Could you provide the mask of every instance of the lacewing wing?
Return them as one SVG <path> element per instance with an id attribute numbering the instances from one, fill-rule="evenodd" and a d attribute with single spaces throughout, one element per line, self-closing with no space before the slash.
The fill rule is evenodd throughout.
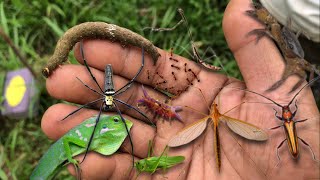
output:
<path id="1" fill-rule="evenodd" d="M 214 146 L 216 163 L 219 171 L 220 171 L 221 164 L 220 141 L 219 136 L 218 125 L 220 120 L 225 121 L 228 127 L 235 133 L 249 140 L 264 141 L 268 139 L 268 134 L 258 127 L 246 122 L 220 114 L 217 108 L 217 104 L 213 104 L 210 114 L 207 116 L 186 127 L 172 138 L 168 143 L 168 147 L 176 147 L 184 145 L 194 140 L 198 137 L 203 133 L 207 126 L 208 121 L 212 122 L 212 126 L 214 133 Z"/>
<path id="2" fill-rule="evenodd" d="M 220 120 L 225 121 L 228 127 L 235 133 L 247 139 L 251 140 L 260 141 L 264 141 L 268 139 L 268 137 L 267 133 L 258 127 L 249 123 L 233 118 L 224 115 L 220 115 Z"/>
<path id="3" fill-rule="evenodd" d="M 198 137 L 203 133 L 207 126 L 207 123 L 208 117 L 206 117 L 204 118 L 185 128 L 172 138 L 171 139 L 168 144 L 169 147 L 176 147 L 187 144 L 192 141 Z"/>
<path id="4" fill-rule="evenodd" d="M 219 120 L 226 122 L 227 126 L 235 133 L 247 139 L 252 140 L 260 141 L 264 141 L 268 139 L 268 136 L 266 132 L 260 128 L 251 124 L 237 119 L 222 115 L 219 115 Z M 198 137 L 203 133 L 207 126 L 207 122 L 210 118 L 211 117 L 206 117 L 194 123 L 187 127 L 182 130 L 169 141 L 168 146 L 171 147 L 176 147 L 181 146 L 187 144 L 192 141 Z"/>

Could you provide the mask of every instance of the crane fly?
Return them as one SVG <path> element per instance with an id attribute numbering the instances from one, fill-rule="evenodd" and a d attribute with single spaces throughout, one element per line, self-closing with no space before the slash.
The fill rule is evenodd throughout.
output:
<path id="1" fill-rule="evenodd" d="M 207 124 L 211 122 L 214 134 L 214 147 L 217 167 L 220 172 L 221 165 L 221 151 L 218 127 L 220 122 L 220 121 L 224 121 L 231 130 L 235 133 L 249 140 L 264 141 L 268 139 L 268 134 L 260 128 L 244 121 L 224 115 L 235 108 L 235 107 L 223 114 L 220 113 L 218 109 L 218 105 L 214 102 L 209 110 L 211 112 L 203 118 L 190 125 L 183 129 L 179 132 L 169 141 L 168 146 L 171 147 L 176 147 L 181 146 L 187 144 L 192 141 L 198 137 L 203 133 L 207 126 Z M 201 93 L 203 92 L 199 89 Z M 202 96 L 204 98 L 203 93 Z M 188 107 L 192 109 L 194 108 Z"/>
<path id="2" fill-rule="evenodd" d="M 283 124 L 269 129 L 272 130 L 282 127 L 283 127 L 286 135 L 286 139 L 283 140 L 278 146 L 276 151 L 278 160 L 278 165 L 280 162 L 279 150 L 285 141 L 287 141 L 288 147 L 293 158 L 297 158 L 299 154 L 299 150 L 298 139 L 309 148 L 312 154 L 312 158 L 316 161 L 317 161 L 314 153 L 310 145 L 305 141 L 297 135 L 297 132 L 295 124 L 297 123 L 304 122 L 309 119 L 295 120 L 294 119 L 298 108 L 296 99 L 295 104 L 296 110 L 293 112 L 291 111 L 290 106 L 303 89 L 314 82 L 320 79 L 320 75 L 319 77 L 315 78 L 308 83 L 303 86 L 293 97 L 287 105 L 281 105 L 270 98 L 256 92 L 249 90 L 243 90 L 258 95 L 270 101 L 281 108 L 282 110 L 282 115 L 280 116 L 277 115 L 277 112 L 274 108 L 276 118 L 284 122 L 283 123 Z"/>

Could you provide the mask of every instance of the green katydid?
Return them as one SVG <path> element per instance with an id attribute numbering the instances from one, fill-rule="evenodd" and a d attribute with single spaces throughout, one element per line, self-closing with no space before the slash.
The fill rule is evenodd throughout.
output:
<path id="1" fill-rule="evenodd" d="M 72 163 L 75 167 L 80 178 L 79 166 L 78 162 L 72 157 L 87 151 L 86 150 L 88 141 L 91 134 L 96 123 L 96 118 L 97 117 L 93 116 L 71 130 L 63 136 L 50 147 L 48 151 L 44 154 L 40 160 L 38 165 L 31 175 L 30 179 L 51 179 L 62 169 L 65 164 Z M 96 128 L 96 133 L 95 133 L 89 150 L 97 152 L 103 155 L 110 155 L 116 152 L 119 148 L 125 139 L 127 135 L 125 127 L 122 123 L 119 115 L 111 116 L 105 115 L 101 115 L 100 120 Z M 128 120 L 124 120 L 129 130 L 132 127 L 133 123 Z"/>
<path id="2" fill-rule="evenodd" d="M 138 173 L 137 178 L 140 173 L 145 172 L 153 174 L 156 170 L 162 169 L 164 170 L 174 166 L 178 164 L 183 162 L 185 158 L 184 156 L 163 156 L 164 152 L 167 150 L 168 146 L 166 146 L 162 153 L 159 157 L 157 156 L 150 157 L 152 152 L 152 144 L 150 140 L 149 144 L 148 157 L 144 159 L 138 160 L 140 161 L 135 162 L 135 168 L 137 169 Z"/>

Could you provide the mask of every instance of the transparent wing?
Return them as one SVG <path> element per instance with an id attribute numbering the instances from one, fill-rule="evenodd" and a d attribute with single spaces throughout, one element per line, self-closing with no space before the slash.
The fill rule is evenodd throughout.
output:
<path id="1" fill-rule="evenodd" d="M 222 115 L 220 116 L 220 120 L 225 121 L 227 125 L 232 131 L 241 136 L 247 139 L 259 141 L 264 141 L 268 139 L 268 136 L 266 132 L 260 128 L 258 127 L 243 121 L 226 116 Z"/>
<path id="2" fill-rule="evenodd" d="M 207 121 L 208 117 L 206 117 L 202 119 L 189 126 L 188 126 L 179 132 L 168 142 L 168 146 L 171 147 L 175 147 L 179 146 L 184 145 L 192 141 L 201 135 L 206 128 L 207 124 Z"/>

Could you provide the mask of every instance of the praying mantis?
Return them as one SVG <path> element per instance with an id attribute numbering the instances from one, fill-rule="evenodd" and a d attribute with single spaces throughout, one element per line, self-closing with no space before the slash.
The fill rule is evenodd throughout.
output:
<path id="1" fill-rule="evenodd" d="M 82 153 L 86 152 L 88 140 L 87 137 L 89 138 L 96 123 L 96 116 L 93 116 L 77 126 L 72 129 L 52 145 L 49 149 L 42 157 L 39 162 L 38 166 L 35 168 L 30 177 L 31 180 L 50 179 L 54 178 L 55 176 L 65 165 L 70 163 L 73 164 L 77 172 L 78 178 L 80 178 L 80 171 L 79 164 L 77 160 L 73 159 L 73 157 Z M 111 155 L 117 151 L 127 136 L 127 132 L 121 121 L 121 117 L 118 115 L 111 116 L 107 115 L 100 115 L 100 121 L 96 128 L 96 132 L 93 137 L 91 145 L 89 148 L 90 151 L 94 151 L 99 153 L 103 155 Z M 130 120 L 124 120 L 129 130 L 134 125 Z"/>

